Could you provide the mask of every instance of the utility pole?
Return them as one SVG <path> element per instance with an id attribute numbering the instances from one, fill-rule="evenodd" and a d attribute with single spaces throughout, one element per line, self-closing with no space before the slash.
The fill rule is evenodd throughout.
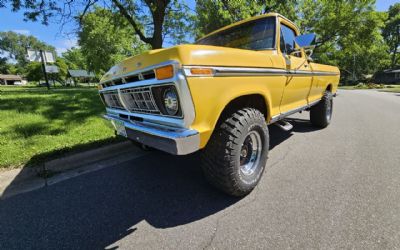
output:
<path id="1" fill-rule="evenodd" d="M 39 50 L 42 64 L 42 68 L 45 78 L 47 89 L 50 90 L 50 85 L 48 80 L 48 76 L 46 70 L 46 63 L 44 59 L 43 52 L 44 54 L 43 50 Z"/>
<path id="2" fill-rule="evenodd" d="M 355 63 L 356 65 L 355 53 L 353 56 L 353 80 L 355 81 L 356 80 L 355 71 Z"/>
<path id="3" fill-rule="evenodd" d="M 397 54 L 400 43 L 400 24 L 395 28 L 397 28 L 397 32 L 396 37 L 397 37 L 396 39 L 397 41 L 395 45 L 396 47 L 394 49 L 391 62 L 391 68 L 394 69 L 396 65 L 396 54 Z"/>

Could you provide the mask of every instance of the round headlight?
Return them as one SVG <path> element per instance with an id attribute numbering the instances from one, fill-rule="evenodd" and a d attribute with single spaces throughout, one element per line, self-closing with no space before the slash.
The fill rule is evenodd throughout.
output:
<path id="1" fill-rule="evenodd" d="M 179 109 L 178 100 L 178 96 L 176 92 L 173 88 L 169 88 L 165 90 L 163 96 L 164 94 L 164 106 L 167 113 L 172 116 L 177 114 Z"/>

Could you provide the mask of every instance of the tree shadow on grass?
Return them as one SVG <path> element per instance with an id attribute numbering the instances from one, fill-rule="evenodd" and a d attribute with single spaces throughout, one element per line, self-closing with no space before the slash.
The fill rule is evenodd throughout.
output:
<path id="1" fill-rule="evenodd" d="M 50 128 L 49 124 L 44 122 L 34 122 L 36 123 L 23 124 L 19 124 L 12 127 L 12 129 L 16 134 L 18 138 L 22 137 L 26 139 L 33 136 L 42 135 L 58 135 L 63 133 L 67 131 L 66 130 L 62 128 Z"/>
<path id="2" fill-rule="evenodd" d="M 54 120 L 61 120 L 66 124 L 83 122 L 87 119 L 94 116 L 98 116 L 104 112 L 104 108 L 97 94 L 93 91 L 57 91 L 45 92 L 43 91 L 38 93 L 34 92 L 28 94 L 23 92 L 6 91 L 2 96 L 4 101 L 0 102 L 0 109 L 4 111 L 8 110 L 26 114 L 24 113 L 40 114 L 49 121 Z"/>
<path id="3" fill-rule="evenodd" d="M 145 156 L 95 172 L 64 181 L 29 193 L 23 194 L 1 201 L 0 212 L 0 249 L 22 248 L 64 248 L 75 249 L 79 248 L 104 249 L 131 234 L 144 233 L 140 230 L 148 230 L 137 224 L 143 221 L 151 227 L 160 229 L 177 227 L 200 220 L 220 212 L 237 203 L 242 199 L 228 196 L 211 187 L 204 179 L 199 165 L 199 154 L 193 154 L 186 156 L 173 156 L 157 151 L 153 151 Z M 271 142 L 271 149 L 291 137 L 293 133 L 282 131 L 274 126 L 270 126 Z M 292 121 L 294 125 L 294 132 L 311 132 L 315 129 L 305 120 L 296 119 Z M 31 161 L 42 161 L 39 156 Z"/>

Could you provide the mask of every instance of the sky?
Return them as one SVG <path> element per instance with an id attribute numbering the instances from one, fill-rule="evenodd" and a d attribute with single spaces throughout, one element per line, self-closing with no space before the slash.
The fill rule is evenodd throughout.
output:
<path id="1" fill-rule="evenodd" d="M 23 12 L 12 13 L 10 9 L 2 8 L 0 10 L 0 31 L 12 31 L 23 34 L 28 35 L 32 35 L 36 37 L 40 40 L 45 42 L 55 47 L 57 52 L 59 55 L 63 52 L 72 47 L 77 45 L 77 39 L 73 32 L 77 27 L 72 23 L 65 25 L 61 30 L 60 23 L 51 23 L 47 26 L 43 25 L 39 22 L 27 22 L 23 21 Z M 389 7 L 389 6 L 394 4 L 400 0 L 377 0 L 376 3 L 377 10 L 382 11 L 386 11 Z M 188 0 L 187 2 L 190 7 L 194 10 L 194 0 Z"/>

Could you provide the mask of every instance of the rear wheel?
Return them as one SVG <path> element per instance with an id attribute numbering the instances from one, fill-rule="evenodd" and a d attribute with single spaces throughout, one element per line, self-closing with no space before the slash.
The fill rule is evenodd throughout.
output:
<path id="1" fill-rule="evenodd" d="M 235 196 L 243 196 L 251 192 L 258 183 L 264 171 L 268 153 L 269 145 L 269 139 L 268 128 L 263 115 L 260 111 L 250 108 L 245 108 L 234 113 L 223 121 L 221 125 L 215 130 L 207 146 L 202 153 L 202 168 L 206 177 L 211 184 L 228 194 Z"/>
<path id="2" fill-rule="evenodd" d="M 326 90 L 320 102 L 316 105 L 310 108 L 310 120 L 313 125 L 318 127 L 323 128 L 327 127 L 330 123 L 332 117 L 333 105 L 333 97 L 331 92 Z"/>

